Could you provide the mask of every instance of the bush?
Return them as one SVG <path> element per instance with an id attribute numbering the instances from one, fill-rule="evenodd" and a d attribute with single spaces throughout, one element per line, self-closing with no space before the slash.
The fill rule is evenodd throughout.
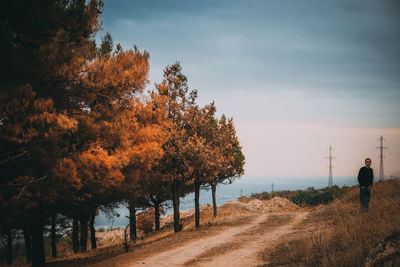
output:
<path id="1" fill-rule="evenodd" d="M 331 202 L 334 198 L 332 193 L 328 191 L 323 191 L 312 190 L 308 191 L 302 192 L 295 196 L 296 197 L 291 197 L 290 200 L 294 203 L 298 205 L 305 204 L 309 206 L 315 206 L 321 204 L 327 204 Z"/>
<path id="2" fill-rule="evenodd" d="M 350 188 L 346 186 L 341 187 L 333 186 L 329 188 L 328 187 L 320 189 L 315 189 L 312 187 L 305 189 L 307 190 L 286 191 L 282 191 L 274 192 L 270 193 L 266 192 L 254 194 L 251 195 L 251 198 L 256 198 L 262 200 L 268 200 L 276 196 L 289 199 L 294 203 L 298 205 L 302 205 L 315 206 L 321 204 L 327 204 L 331 202 L 336 198 L 340 196 L 349 191 Z"/>
<path id="3" fill-rule="evenodd" d="M 327 204 L 331 202 L 336 198 L 340 196 L 349 191 L 350 187 L 346 186 L 341 187 L 334 185 L 336 186 L 321 188 L 323 189 L 315 189 L 312 187 L 307 188 L 306 190 L 286 191 L 279 191 L 270 193 L 266 192 L 254 194 L 251 194 L 250 198 L 256 198 L 262 200 L 267 200 L 275 197 L 279 197 L 286 198 L 293 202 L 293 203 L 297 205 L 301 205 L 314 206 L 322 204 Z"/>
<path id="4" fill-rule="evenodd" d="M 143 231 L 146 235 L 152 231 L 154 226 L 154 222 L 155 218 L 154 214 L 154 210 L 152 209 L 153 210 L 148 210 L 138 214 L 137 217 L 137 227 L 138 229 Z"/>

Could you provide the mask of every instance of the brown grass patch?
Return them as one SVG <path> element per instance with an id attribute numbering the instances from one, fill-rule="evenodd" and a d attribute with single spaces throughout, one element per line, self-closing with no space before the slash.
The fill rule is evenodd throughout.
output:
<path id="1" fill-rule="evenodd" d="M 354 187 L 351 191 L 324 208 L 319 209 L 311 213 L 303 224 L 306 230 L 302 233 L 298 233 L 287 238 L 285 242 L 279 245 L 272 251 L 265 251 L 263 260 L 269 263 L 264 266 L 362 266 L 369 252 L 376 244 L 394 231 L 400 229 L 400 179 L 395 179 L 374 184 L 371 194 L 370 210 L 369 213 L 361 213 L 359 206 L 359 191 L 358 187 Z"/>

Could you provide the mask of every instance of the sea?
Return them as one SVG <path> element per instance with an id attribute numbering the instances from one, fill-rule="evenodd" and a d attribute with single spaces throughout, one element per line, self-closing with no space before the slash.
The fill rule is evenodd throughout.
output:
<path id="1" fill-rule="evenodd" d="M 217 186 L 216 199 L 218 206 L 230 201 L 235 201 L 242 196 L 251 196 L 251 194 L 256 193 L 287 190 L 303 190 L 312 187 L 316 189 L 323 188 L 328 186 L 328 177 L 290 177 L 270 178 L 260 177 L 242 176 L 241 178 L 237 179 L 230 184 L 220 184 Z M 113 216 L 107 215 L 101 211 L 95 219 L 95 226 L 97 230 L 102 227 L 106 229 L 113 228 L 122 228 L 129 224 L 128 214 L 129 214 L 126 204 L 122 204 L 117 208 L 116 208 Z M 333 177 L 333 184 L 340 186 L 352 186 L 357 184 L 356 177 L 343 176 L 341 177 Z M 186 211 L 194 208 L 194 193 L 191 193 L 180 199 L 180 211 Z M 211 189 L 203 188 L 200 192 L 200 197 L 199 201 L 201 206 L 208 205 L 212 205 L 212 198 Z M 166 202 L 164 208 L 166 216 L 173 213 L 171 202 Z"/>

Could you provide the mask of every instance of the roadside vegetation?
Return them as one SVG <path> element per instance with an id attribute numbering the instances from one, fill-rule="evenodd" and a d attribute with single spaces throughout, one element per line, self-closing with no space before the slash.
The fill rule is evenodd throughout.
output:
<path id="1" fill-rule="evenodd" d="M 368 213 L 361 213 L 359 205 L 359 190 L 357 186 L 348 188 L 346 193 L 337 198 L 331 203 L 312 212 L 303 223 L 303 230 L 285 238 L 285 240 L 274 249 L 264 251 L 262 256 L 264 261 L 269 263 L 264 266 L 363 266 L 370 251 L 380 242 L 395 231 L 400 229 L 400 179 L 396 178 L 374 184 L 371 195 L 370 209 Z"/>
<path id="2" fill-rule="evenodd" d="M 283 191 L 271 192 L 253 193 L 249 198 L 264 200 L 268 200 L 277 197 L 286 198 L 292 201 L 293 203 L 302 207 L 309 206 L 314 206 L 322 204 L 327 204 L 331 202 L 336 198 L 341 196 L 350 190 L 353 187 L 344 186 L 340 187 L 335 185 L 335 186 L 318 189 L 311 187 L 305 190 L 299 190 L 291 191 L 287 190 Z"/>

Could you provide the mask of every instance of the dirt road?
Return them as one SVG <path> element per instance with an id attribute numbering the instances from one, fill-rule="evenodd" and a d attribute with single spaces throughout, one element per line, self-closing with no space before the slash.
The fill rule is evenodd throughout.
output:
<path id="1" fill-rule="evenodd" d="M 267 248 L 275 246 L 281 237 L 294 231 L 295 227 L 300 224 L 307 215 L 307 212 L 293 212 L 289 213 L 262 213 L 254 219 L 242 225 L 233 227 L 219 233 L 209 236 L 204 237 L 179 245 L 170 246 L 171 248 L 158 253 L 157 252 L 126 261 L 115 262 L 116 266 L 227 266 L 231 267 L 236 266 L 255 266 L 263 264 L 258 254 Z"/>

